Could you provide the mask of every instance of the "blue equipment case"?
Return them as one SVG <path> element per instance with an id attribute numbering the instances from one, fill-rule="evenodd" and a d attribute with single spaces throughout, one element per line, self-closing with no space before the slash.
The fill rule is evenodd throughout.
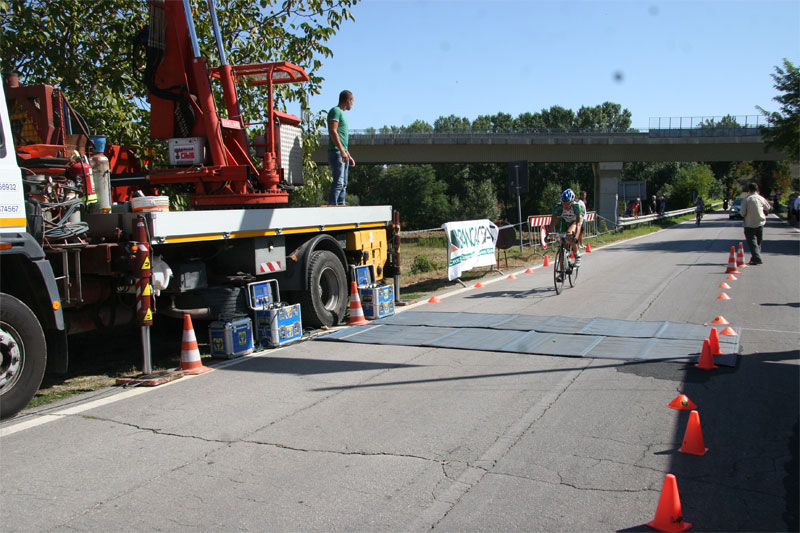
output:
<path id="1" fill-rule="evenodd" d="M 234 319 L 214 321 L 209 326 L 209 340 L 212 357 L 221 358 L 231 359 L 253 352 L 253 341 L 252 320 L 248 317 Z"/>
<path id="2" fill-rule="evenodd" d="M 351 266 L 351 275 L 357 286 L 365 318 L 370 319 L 377 319 L 389 316 L 394 314 L 394 286 L 390 284 L 380 283 L 375 282 L 375 274 L 374 265 Z"/>
<path id="3" fill-rule="evenodd" d="M 262 282 L 256 282 L 248 285 L 248 293 L 251 308 L 255 314 L 256 341 L 263 346 L 276 347 L 281 346 L 302 338 L 301 308 L 299 303 L 291 305 L 280 302 L 279 288 L 277 280 L 269 280 Z"/>

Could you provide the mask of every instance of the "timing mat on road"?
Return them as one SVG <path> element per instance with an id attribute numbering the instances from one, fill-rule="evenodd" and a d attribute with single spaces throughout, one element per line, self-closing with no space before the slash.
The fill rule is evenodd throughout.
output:
<path id="1" fill-rule="evenodd" d="M 455 312 L 403 312 L 390 317 L 374 321 L 369 325 L 349 327 L 316 339 L 320 340 L 389 345 L 419 346 L 574 357 L 605 358 L 609 359 L 666 361 L 686 363 L 699 361 L 704 339 L 710 336 L 711 327 L 699 325 L 667 322 L 644 322 L 613 319 Z M 720 349 L 724 355 L 713 357 L 716 365 L 735 366 L 739 349 L 739 336 L 720 336 Z"/>

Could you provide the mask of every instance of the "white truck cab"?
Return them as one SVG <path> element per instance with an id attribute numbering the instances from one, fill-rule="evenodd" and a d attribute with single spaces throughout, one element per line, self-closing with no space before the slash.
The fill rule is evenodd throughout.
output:
<path id="1" fill-rule="evenodd" d="M 4 91 L 0 84 L 0 420 L 14 415 L 24 408 L 39 388 L 46 368 L 56 371 L 66 371 L 67 344 L 64 320 L 54 273 L 40 244 L 28 233 L 22 171 L 17 162 L 9 116 Z M 48 363 L 48 352 L 51 356 Z"/>

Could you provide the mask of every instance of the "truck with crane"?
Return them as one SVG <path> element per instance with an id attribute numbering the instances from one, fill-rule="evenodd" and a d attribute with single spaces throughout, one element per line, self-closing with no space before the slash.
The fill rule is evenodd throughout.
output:
<path id="1" fill-rule="evenodd" d="M 274 109 L 274 86 L 309 81 L 302 67 L 285 62 L 244 65 L 227 64 L 213 0 L 208 1 L 221 64 L 211 69 L 201 55 L 192 17 L 191 1 L 150 0 L 150 24 L 146 34 L 144 78 L 151 108 L 150 136 L 168 143 L 170 168 L 155 169 L 134 148 L 88 140 L 90 130 L 59 89 L 45 85 L 25 87 L 13 76 L 5 76 L 0 111 L 0 358 L 0 418 L 12 417 L 26 406 L 40 386 L 45 371 L 64 372 L 68 366 L 68 334 L 126 325 L 140 328 L 145 374 L 149 370 L 150 328 L 157 315 L 212 320 L 249 313 L 247 285 L 257 281 L 277 281 L 285 299 L 300 304 L 304 325 L 328 327 L 342 322 L 348 307 L 350 266 L 369 265 L 378 279 L 399 273 L 398 239 L 399 219 L 390 206 L 288 207 L 290 191 L 303 185 L 300 119 Z M 265 87 L 269 98 L 268 115 L 260 124 L 264 135 L 250 135 L 238 104 L 237 82 Z M 188 210 L 174 211 L 159 193 L 171 185 L 189 189 Z M 212 84 L 218 82 L 227 116 L 218 111 Z"/>

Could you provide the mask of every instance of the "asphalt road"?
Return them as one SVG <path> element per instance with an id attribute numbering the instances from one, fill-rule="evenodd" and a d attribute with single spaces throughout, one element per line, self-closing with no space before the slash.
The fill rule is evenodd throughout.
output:
<path id="1" fill-rule="evenodd" d="M 598 317 L 705 324 L 720 314 L 741 330 L 741 358 L 738 367 L 705 372 L 686 364 L 573 358 L 398 346 L 379 346 L 310 341 L 228 362 L 209 373 L 150 389 L 109 390 L 91 400 L 30 414 L 0 425 L 0 523 L 4 531 L 94 530 L 254 531 L 639 531 L 654 518 L 666 472 L 676 474 L 684 517 L 696 531 L 778 531 L 798 528 L 798 427 L 800 344 L 800 232 L 772 216 L 767 224 L 763 266 L 746 268 L 727 292 L 731 300 L 717 300 L 731 245 L 743 240 L 741 223 L 713 213 L 698 227 L 689 222 L 653 235 L 596 249 L 584 259 L 578 286 L 555 295 L 550 268 L 510 280 L 501 278 L 482 289 L 459 290 L 418 310 Z M 685 393 L 699 406 L 706 456 L 679 453 L 689 413 L 665 406 L 679 393 Z"/>

